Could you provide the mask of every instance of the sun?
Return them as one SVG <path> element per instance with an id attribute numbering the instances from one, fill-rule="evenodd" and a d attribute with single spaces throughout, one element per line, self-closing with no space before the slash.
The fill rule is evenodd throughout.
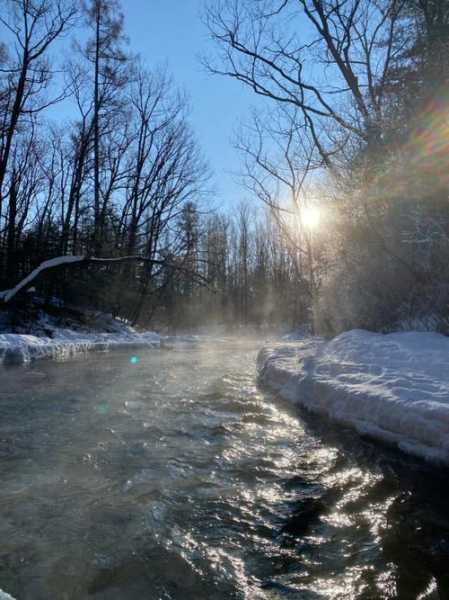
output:
<path id="1" fill-rule="evenodd" d="M 301 221 L 304 227 L 310 230 L 313 230 L 318 228 L 320 224 L 321 220 L 321 212 L 319 208 L 315 206 L 306 206 L 301 209 Z"/>

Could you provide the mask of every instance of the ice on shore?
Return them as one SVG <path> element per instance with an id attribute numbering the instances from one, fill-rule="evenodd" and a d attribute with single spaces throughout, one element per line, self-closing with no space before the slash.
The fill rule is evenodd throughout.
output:
<path id="1" fill-rule="evenodd" d="M 93 351 L 104 351 L 123 348 L 161 348 L 173 350 L 185 350 L 199 347 L 204 344 L 219 344 L 226 340 L 206 335 L 190 335 L 162 336 L 152 331 L 140 332 L 135 331 L 129 324 L 114 319 L 106 315 L 101 318 L 97 318 L 96 325 L 106 327 L 109 332 L 101 332 L 90 330 L 77 330 L 58 327 L 48 317 L 43 317 L 29 333 L 3 333 L 0 326 L 0 365 L 19 365 L 39 359 L 67 359 L 78 354 Z M 41 335 L 44 330 L 49 335 Z"/>
<path id="2" fill-rule="evenodd" d="M 325 415 L 337 422 L 352 426 L 361 433 L 395 445 L 401 450 L 434 462 L 449 464 L 449 338 L 435 333 L 413 332 L 378 334 L 360 330 L 353 330 L 342 334 L 330 341 L 311 337 L 290 343 L 283 342 L 263 349 L 258 356 L 259 379 L 287 399 L 299 404 L 314 412 Z"/>
<path id="3" fill-rule="evenodd" d="M 52 337 L 42 337 L 33 335 L 6 333 L 0 334 L 0 365 L 20 364 L 43 358 L 64 359 L 83 352 L 92 351 L 105 351 L 113 348 L 148 347 L 159 347 L 161 338 L 157 333 L 151 332 L 138 333 L 124 327 L 121 332 L 109 333 L 94 333 L 80 332 L 68 329 L 54 329 Z"/>

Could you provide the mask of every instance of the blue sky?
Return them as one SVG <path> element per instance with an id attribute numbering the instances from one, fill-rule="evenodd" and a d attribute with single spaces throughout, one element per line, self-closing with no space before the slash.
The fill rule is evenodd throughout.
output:
<path id="1" fill-rule="evenodd" d="M 201 20 L 201 11 L 205 0 L 122 0 L 126 31 L 130 39 L 130 48 L 142 55 L 149 67 L 166 64 L 176 83 L 187 91 L 191 102 L 191 122 L 203 151 L 215 174 L 215 186 L 218 196 L 218 204 L 236 202 L 246 194 L 230 173 L 238 171 L 240 157 L 232 148 L 231 137 L 240 119 L 244 119 L 252 105 L 256 104 L 258 99 L 241 84 L 230 79 L 209 74 L 200 63 L 199 56 L 203 54 L 211 55 L 215 50 L 213 43 L 208 38 L 208 32 Z"/>
<path id="2" fill-rule="evenodd" d="M 205 0 L 121 0 L 125 21 L 125 31 L 129 39 L 129 51 L 140 54 L 150 69 L 166 65 L 175 83 L 185 91 L 190 99 L 191 112 L 190 121 L 204 155 L 210 165 L 214 175 L 213 184 L 216 194 L 215 206 L 231 205 L 248 196 L 248 192 L 239 184 L 235 173 L 239 172 L 241 156 L 233 149 L 231 139 L 241 120 L 245 120 L 253 106 L 263 104 L 262 100 L 240 83 L 225 77 L 212 75 L 206 71 L 200 60 L 201 55 L 213 56 L 216 49 L 201 18 Z M 56 44 L 56 55 L 64 61 L 70 51 L 70 40 L 74 37 L 83 40 L 84 33 L 79 29 Z M 70 117 L 72 110 L 70 102 L 62 102 L 48 110 L 48 116 L 56 119 Z M 2 28 L 1 35 L 8 33 Z"/>

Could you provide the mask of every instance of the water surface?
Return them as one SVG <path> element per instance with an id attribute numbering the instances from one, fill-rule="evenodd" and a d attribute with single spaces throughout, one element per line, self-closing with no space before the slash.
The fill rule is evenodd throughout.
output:
<path id="1" fill-rule="evenodd" d="M 20 600 L 63 600 L 268 599 L 334 600 L 392 598 L 449 599 L 449 516 L 447 472 L 433 470 L 299 412 L 256 386 L 255 359 L 260 342 L 231 342 L 186 349 L 140 351 L 134 360 L 128 351 L 89 355 L 66 363 L 40 362 L 29 367 L 0 370 L 0 587 Z"/>

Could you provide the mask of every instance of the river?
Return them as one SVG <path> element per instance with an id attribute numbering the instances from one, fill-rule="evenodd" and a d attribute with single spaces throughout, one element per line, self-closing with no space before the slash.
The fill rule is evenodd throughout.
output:
<path id="1" fill-rule="evenodd" d="M 447 472 L 435 470 L 304 414 L 256 386 L 255 360 L 260 340 L 230 340 L 224 343 L 174 349 L 89 354 L 67 362 L 42 361 L 26 367 L 0 370 L 0 588 L 20 600 L 136 600 L 267 599 L 336 600 L 392 598 L 408 599 L 449 599 L 449 513 Z"/>

